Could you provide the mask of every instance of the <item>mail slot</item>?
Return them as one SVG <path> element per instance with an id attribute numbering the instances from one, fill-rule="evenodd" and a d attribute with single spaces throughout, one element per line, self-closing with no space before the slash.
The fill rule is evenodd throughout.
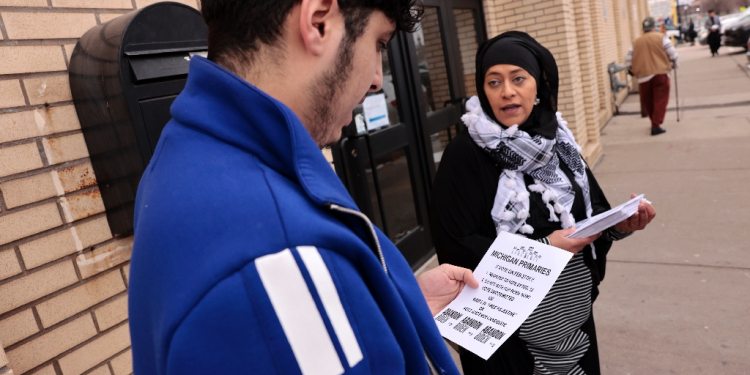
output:
<path id="1" fill-rule="evenodd" d="M 69 75 L 73 99 L 102 196 L 113 236 L 132 234 L 135 195 L 139 181 L 154 152 L 162 130 L 171 118 L 170 107 L 176 97 L 185 87 L 190 59 L 197 54 L 205 56 L 207 49 L 207 28 L 198 11 L 185 5 L 171 2 L 161 2 L 129 13 L 92 28 L 79 40 L 70 58 Z"/>

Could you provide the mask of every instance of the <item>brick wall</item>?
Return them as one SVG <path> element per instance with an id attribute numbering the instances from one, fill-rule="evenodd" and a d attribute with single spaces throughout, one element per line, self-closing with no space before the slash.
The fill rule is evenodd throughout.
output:
<path id="1" fill-rule="evenodd" d="M 466 97 L 470 97 L 477 94 L 476 89 L 475 73 L 476 67 L 475 61 L 478 48 L 475 15 L 473 10 L 469 9 L 452 9 L 455 17 L 458 36 L 465 87 Z"/>
<path id="2" fill-rule="evenodd" d="M 426 7 L 423 19 L 421 23 L 424 39 L 424 44 L 423 48 L 429 74 L 431 87 L 428 94 L 432 99 L 429 104 L 432 110 L 443 108 L 446 101 L 451 100 L 450 89 L 445 62 L 444 52 L 437 8 L 431 7 Z"/>
<path id="3" fill-rule="evenodd" d="M 155 2 L 151 0 L 0 0 L 0 297 L 0 374 L 75 375 L 79 374 L 116 375 L 132 373 L 130 346 L 127 319 L 127 283 L 132 238 L 112 238 L 105 215 L 103 205 L 72 101 L 68 80 L 67 65 L 77 39 L 91 27 Z M 197 7 L 197 0 L 180 0 L 190 6 Z"/>
<path id="4" fill-rule="evenodd" d="M 584 130 L 588 148 L 583 152 L 593 159 L 597 159 L 601 153 L 600 133 L 598 125 L 598 116 L 600 107 L 599 86 L 596 72 L 598 68 L 596 61 L 593 39 L 599 35 L 593 25 L 590 2 L 595 0 L 581 0 L 579 6 L 574 7 L 576 29 L 579 58 L 578 74 L 580 74 L 583 94 L 583 105 L 586 125 Z"/>

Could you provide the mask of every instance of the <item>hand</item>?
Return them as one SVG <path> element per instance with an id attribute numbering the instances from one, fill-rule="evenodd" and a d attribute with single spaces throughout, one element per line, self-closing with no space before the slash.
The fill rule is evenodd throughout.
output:
<path id="1" fill-rule="evenodd" d="M 631 232 L 644 229 L 653 219 L 656 214 L 655 210 L 652 205 L 643 200 L 639 204 L 638 211 L 629 218 L 615 225 L 615 229 L 621 232 Z M 635 198 L 637 194 L 632 194 L 630 198 Z"/>
<path id="2" fill-rule="evenodd" d="M 475 279 L 471 270 L 447 264 L 444 264 L 425 272 L 417 277 L 417 281 L 433 316 L 438 313 L 459 295 L 465 285 L 475 288 L 479 287 L 479 282 Z"/>
<path id="3" fill-rule="evenodd" d="M 588 245 L 601 236 L 601 232 L 586 238 L 567 238 L 567 236 L 575 232 L 575 226 L 567 229 L 558 230 L 554 232 L 547 237 L 550 241 L 551 246 L 557 247 L 575 254 L 579 252 L 587 245 Z"/>

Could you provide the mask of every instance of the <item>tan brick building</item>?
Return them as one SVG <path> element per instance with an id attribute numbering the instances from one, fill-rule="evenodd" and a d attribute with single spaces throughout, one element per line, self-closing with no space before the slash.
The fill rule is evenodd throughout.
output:
<path id="1" fill-rule="evenodd" d="M 94 173 L 72 101 L 67 70 L 74 44 L 88 29 L 130 11 L 151 4 L 154 0 L 0 0 L 0 344 L 0 374 L 75 375 L 80 374 L 130 374 L 132 370 L 127 318 L 127 285 L 132 238 L 112 238 Z M 640 22 L 648 13 L 647 1 L 589 0 L 484 0 L 483 5 L 488 38 L 507 30 L 523 30 L 535 37 L 555 54 L 561 71 L 560 107 L 590 163 L 595 163 L 604 151 L 599 140 L 600 130 L 611 117 L 616 103 L 624 99 L 627 89 L 613 96 L 606 67 L 611 62 L 621 63 L 632 39 L 640 34 Z M 466 13 L 455 12 L 467 94 L 473 94 L 476 35 L 470 27 L 464 27 Z M 441 107 L 445 97 L 438 85 L 432 87 L 435 106 Z M 441 48 L 427 45 L 427 59 L 442 55 Z M 428 14 L 423 27 L 437 27 L 437 16 Z M 199 0 L 181 0 L 196 8 Z M 621 73 L 620 80 L 628 79 Z"/>

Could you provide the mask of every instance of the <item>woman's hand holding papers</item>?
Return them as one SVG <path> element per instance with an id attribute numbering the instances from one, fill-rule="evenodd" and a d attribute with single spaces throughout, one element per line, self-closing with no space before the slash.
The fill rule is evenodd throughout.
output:
<path id="1" fill-rule="evenodd" d="M 576 254 L 582 250 L 586 246 L 601 236 L 601 232 L 589 237 L 581 238 L 566 238 L 576 230 L 575 226 L 567 229 L 558 230 L 554 232 L 547 237 L 550 241 L 550 245 L 570 252 Z"/>
<path id="2" fill-rule="evenodd" d="M 656 214 L 655 210 L 649 202 L 642 200 L 639 204 L 638 211 L 629 218 L 615 225 L 615 229 L 621 232 L 632 232 L 638 230 L 642 230 L 652 221 Z M 637 194 L 632 194 L 631 198 L 635 198 Z"/>
<path id="3" fill-rule="evenodd" d="M 472 271 L 468 269 L 447 264 L 444 264 L 421 274 L 417 279 L 417 281 L 433 316 L 437 314 L 459 295 L 465 285 L 467 285 L 473 288 L 478 288 L 479 284 L 473 275 Z"/>

